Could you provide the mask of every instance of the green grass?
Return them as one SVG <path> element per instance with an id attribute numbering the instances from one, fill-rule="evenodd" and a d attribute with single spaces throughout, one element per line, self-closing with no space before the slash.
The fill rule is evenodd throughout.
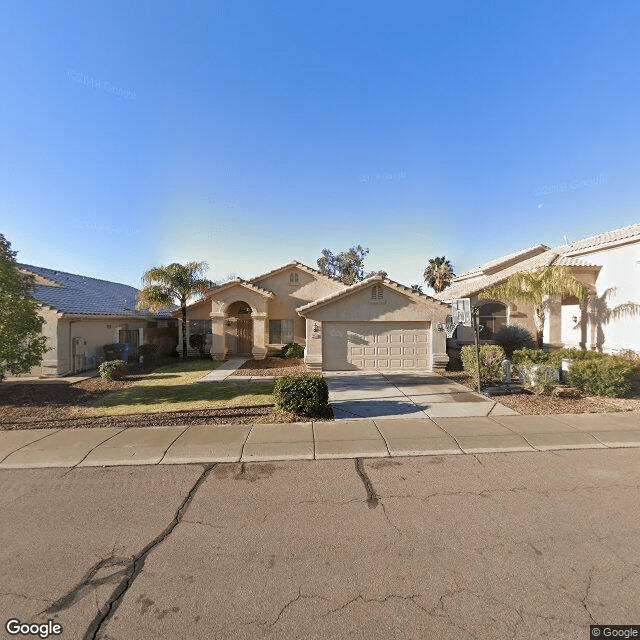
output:
<path id="1" fill-rule="evenodd" d="M 136 413 L 145 413 L 240 406 L 272 405 L 273 381 L 257 382 L 230 382 L 197 384 L 197 380 L 222 364 L 222 361 L 197 361 L 181 362 L 160 368 L 149 377 L 126 389 L 111 394 L 99 402 L 96 406 L 86 410 L 90 415 L 118 415 Z"/>

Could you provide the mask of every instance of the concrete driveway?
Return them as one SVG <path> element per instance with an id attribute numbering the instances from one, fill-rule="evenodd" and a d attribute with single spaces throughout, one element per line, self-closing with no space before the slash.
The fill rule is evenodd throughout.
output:
<path id="1" fill-rule="evenodd" d="M 434 373 L 401 371 L 393 372 L 376 370 L 371 372 L 324 372 L 329 391 L 329 398 L 336 420 L 364 418 L 397 417 L 481 417 L 490 415 L 512 415 L 516 412 L 486 397 L 471 391 L 467 387 Z"/>

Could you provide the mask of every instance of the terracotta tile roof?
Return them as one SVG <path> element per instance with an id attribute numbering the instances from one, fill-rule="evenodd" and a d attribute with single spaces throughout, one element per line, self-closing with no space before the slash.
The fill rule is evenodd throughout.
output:
<path id="1" fill-rule="evenodd" d="M 154 313 L 136 311 L 139 289 L 123 284 L 26 264 L 18 264 L 19 269 L 35 274 L 37 284 L 32 296 L 42 304 L 64 313 L 86 315 L 134 317 L 139 316 L 170 317 L 170 309 Z"/>
<path id="2" fill-rule="evenodd" d="M 422 293 L 412 291 L 412 289 L 395 281 L 380 275 L 374 275 L 364 280 L 349 286 L 347 286 L 343 289 L 325 296 L 296 309 L 299 315 L 303 315 L 310 310 L 324 305 L 340 298 L 347 296 L 356 291 L 367 287 L 376 282 L 379 282 L 397 290 L 406 295 L 416 298 L 440 303 L 441 301 L 435 298 Z"/>
<path id="3" fill-rule="evenodd" d="M 270 271 L 259 275 L 250 279 L 249 282 L 255 282 L 285 270 L 292 267 L 296 267 L 301 270 L 314 275 L 320 276 L 341 284 L 346 287 L 339 279 L 324 274 L 318 270 L 294 260 L 286 265 L 276 268 Z"/>
<path id="4" fill-rule="evenodd" d="M 640 240 L 640 222 L 629 226 L 595 235 L 588 238 L 556 247 L 553 250 L 561 254 L 570 254 L 583 251 L 587 249 L 601 249 L 625 241 L 636 239 Z"/>

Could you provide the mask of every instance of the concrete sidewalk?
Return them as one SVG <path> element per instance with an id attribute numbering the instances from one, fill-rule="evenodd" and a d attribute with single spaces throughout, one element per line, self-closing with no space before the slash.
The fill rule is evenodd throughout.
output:
<path id="1" fill-rule="evenodd" d="M 94 428 L 0 431 L 0 469 L 19 468 L 172 464 L 368 457 L 417 456 L 594 448 L 640 447 L 640 412 L 546 415 L 540 416 L 514 415 L 477 417 L 385 418 L 285 424 L 225 425 L 218 426 L 202 425 L 140 428 Z"/>

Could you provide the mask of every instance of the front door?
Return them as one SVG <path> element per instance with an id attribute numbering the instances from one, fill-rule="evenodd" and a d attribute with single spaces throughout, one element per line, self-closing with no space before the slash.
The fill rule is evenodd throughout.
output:
<path id="1" fill-rule="evenodd" d="M 132 351 L 130 354 L 130 358 L 137 360 L 138 356 L 139 336 L 139 332 L 137 329 L 133 330 L 122 330 L 122 328 L 119 332 L 119 342 L 121 343 L 128 342 L 132 344 Z"/>
<path id="2" fill-rule="evenodd" d="M 253 343 L 252 319 L 250 315 L 239 315 L 236 320 L 237 334 L 236 333 L 237 343 L 237 354 L 241 356 L 251 356 Z"/>

